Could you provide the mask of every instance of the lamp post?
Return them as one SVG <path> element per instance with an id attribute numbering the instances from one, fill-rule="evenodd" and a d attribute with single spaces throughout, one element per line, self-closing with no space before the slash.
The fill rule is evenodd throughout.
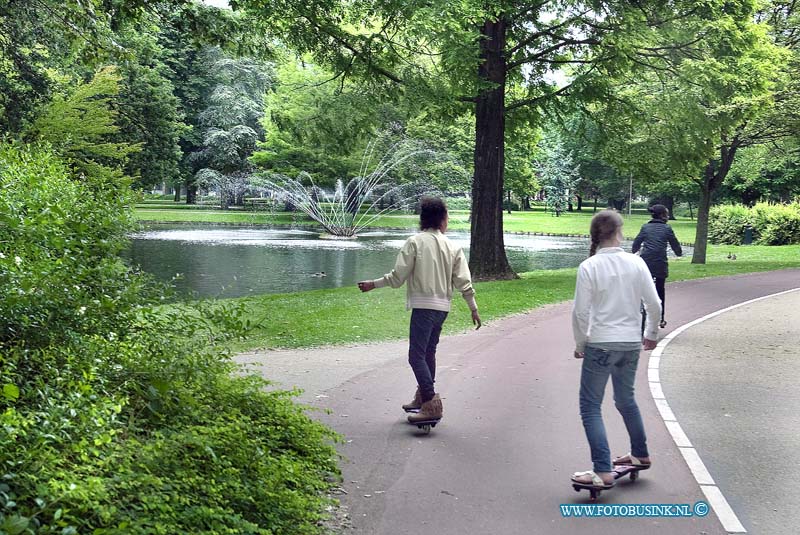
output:
<path id="1" fill-rule="evenodd" d="M 632 206 L 632 181 L 633 177 L 631 173 L 630 177 L 629 186 L 629 204 L 628 213 L 629 217 L 631 216 Z"/>

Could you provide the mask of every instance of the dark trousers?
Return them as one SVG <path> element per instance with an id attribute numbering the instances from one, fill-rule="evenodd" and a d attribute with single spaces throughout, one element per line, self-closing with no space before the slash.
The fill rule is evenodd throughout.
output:
<path id="1" fill-rule="evenodd" d="M 658 295 L 661 300 L 661 320 L 664 320 L 665 314 L 665 278 L 653 277 L 657 292 Z"/>
<path id="2" fill-rule="evenodd" d="M 413 309 L 410 322 L 409 349 L 409 362 L 417 381 L 423 402 L 429 401 L 435 394 L 434 386 L 436 362 L 436 350 L 443 324 L 448 314 L 447 312 L 428 309 Z"/>
<path id="3" fill-rule="evenodd" d="M 657 293 L 661 301 L 661 319 L 663 322 L 665 315 L 665 278 L 653 277 Z M 646 314 L 642 306 L 642 320 L 641 327 L 642 333 L 644 333 L 645 327 L 646 318 Z"/>

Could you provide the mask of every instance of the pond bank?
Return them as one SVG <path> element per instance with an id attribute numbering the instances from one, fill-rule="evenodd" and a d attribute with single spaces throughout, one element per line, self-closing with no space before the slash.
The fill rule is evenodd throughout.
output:
<path id="1" fill-rule="evenodd" d="M 201 223 L 204 225 L 230 227 L 247 228 L 307 230 L 311 229 L 322 232 L 315 222 L 287 223 L 274 223 L 270 224 L 264 223 L 233 222 L 183 221 L 171 221 L 138 219 L 139 223 L 146 225 L 179 225 L 192 226 Z M 533 236 L 590 239 L 590 234 L 558 233 L 531 231 L 504 231 L 504 234 L 524 236 Z M 369 231 L 413 231 L 416 227 L 381 226 L 379 227 L 369 227 Z M 680 242 L 683 247 L 692 247 L 694 242 Z"/>
<path id="2" fill-rule="evenodd" d="M 234 351 L 243 351 L 264 348 L 296 348 L 365 343 L 401 339 L 407 336 L 408 321 L 404 291 L 380 290 L 363 295 L 354 287 L 327 290 L 258 296 L 222 301 L 231 304 L 240 304 L 246 317 L 256 325 L 246 339 L 231 345 Z M 547 304 L 570 300 L 573 296 L 576 270 L 572 268 L 523 273 L 518 280 L 475 283 L 477 298 L 482 318 L 487 322 L 535 309 Z M 716 247 L 709 251 L 708 263 L 703 265 L 691 264 L 688 258 L 671 261 L 669 282 L 795 268 L 800 268 L 800 246 L 767 247 L 763 246 L 741 246 L 737 247 Z M 471 330 L 472 326 L 467 307 L 456 298 L 445 326 L 445 335 Z M 738 259 L 734 261 L 726 259 L 729 252 L 735 253 Z"/>

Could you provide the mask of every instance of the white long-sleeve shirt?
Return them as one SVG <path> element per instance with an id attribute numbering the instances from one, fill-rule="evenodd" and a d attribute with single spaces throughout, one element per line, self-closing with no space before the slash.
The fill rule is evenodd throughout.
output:
<path id="1" fill-rule="evenodd" d="M 644 336 L 652 341 L 657 338 L 661 302 L 646 264 L 640 257 L 626 252 L 620 247 L 602 248 L 593 256 L 582 262 L 579 266 L 572 314 L 573 332 L 577 351 L 582 352 L 587 344 L 615 342 L 642 342 L 640 306 L 643 302 L 647 315 Z"/>

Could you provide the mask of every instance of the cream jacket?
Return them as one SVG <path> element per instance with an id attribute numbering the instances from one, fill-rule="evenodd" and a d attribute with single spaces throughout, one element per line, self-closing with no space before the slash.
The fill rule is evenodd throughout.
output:
<path id="1" fill-rule="evenodd" d="M 469 268 L 462 250 L 451 242 L 438 230 L 428 229 L 411 237 L 406 241 L 398 255 L 394 269 L 382 277 L 373 281 L 376 288 L 388 286 L 398 288 L 407 282 L 407 309 L 417 308 L 438 310 L 449 312 L 454 288 L 460 292 L 472 311 L 477 309 Z"/>
<path id="2" fill-rule="evenodd" d="M 619 247 L 601 248 L 595 255 L 582 262 L 579 266 L 572 314 L 573 332 L 577 351 L 582 352 L 587 344 L 614 342 L 642 342 L 640 306 L 644 305 L 647 315 L 644 336 L 652 340 L 657 339 L 661 303 L 651 275 L 644 261 L 638 256 L 625 252 Z"/>

